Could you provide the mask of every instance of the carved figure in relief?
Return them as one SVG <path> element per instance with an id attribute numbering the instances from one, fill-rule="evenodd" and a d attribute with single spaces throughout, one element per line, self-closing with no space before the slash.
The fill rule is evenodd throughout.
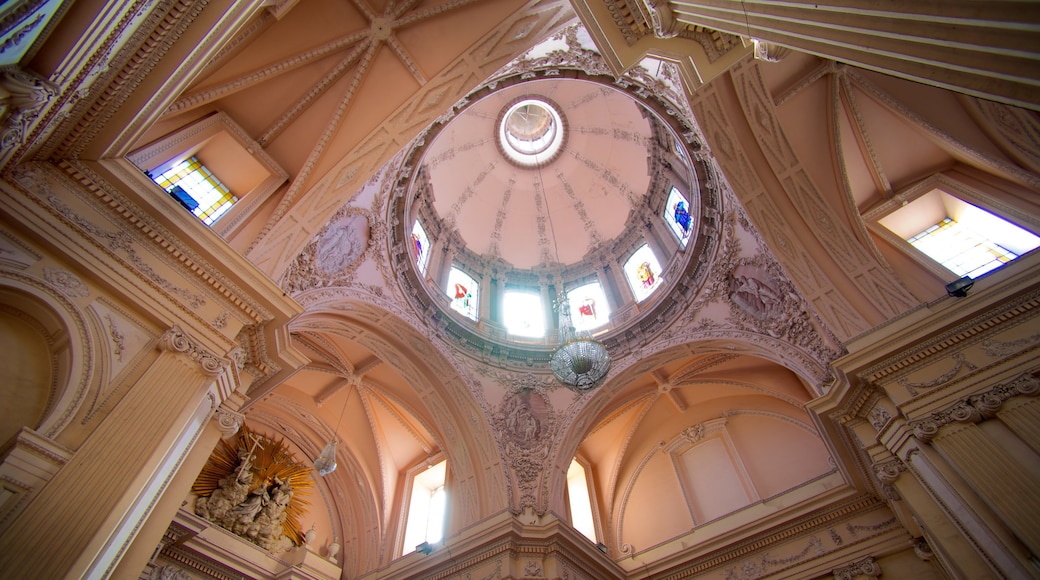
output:
<path id="1" fill-rule="evenodd" d="M 742 304 L 748 308 L 762 314 L 768 313 L 772 309 L 778 306 L 780 302 L 780 298 L 776 291 L 764 283 L 754 278 L 742 275 L 735 278 L 735 284 L 734 297 L 739 297 Z"/>
<path id="2" fill-rule="evenodd" d="M 351 216 L 340 220 L 336 223 L 322 236 L 317 245 L 316 252 L 316 260 L 322 270 L 330 275 L 341 271 L 354 262 L 366 250 L 369 236 L 367 219 L 363 216 Z"/>
<path id="3" fill-rule="evenodd" d="M 239 467 L 230 474 L 220 480 L 218 488 L 208 497 L 199 497 L 196 501 L 196 514 L 204 518 L 214 521 L 221 521 L 230 510 L 245 500 L 248 495 L 253 476 L 251 468 L 251 453 L 244 449 L 239 449 Z"/>
<path id="4" fill-rule="evenodd" d="M 224 519 L 225 523 L 230 518 L 232 527 L 228 527 L 235 533 L 241 535 L 245 534 L 251 527 L 257 515 L 264 506 L 271 500 L 268 492 L 266 486 L 262 485 L 253 490 L 245 501 L 235 506 Z"/>
<path id="5" fill-rule="evenodd" d="M 282 442 L 254 433 L 244 426 L 232 443 L 223 439 L 192 488 L 200 496 L 196 503 L 196 514 L 273 553 L 278 553 L 304 543 L 304 534 L 299 524 L 306 501 L 296 501 L 295 496 L 299 495 L 305 498 L 314 485 L 309 476 L 311 464 L 297 461 Z"/>

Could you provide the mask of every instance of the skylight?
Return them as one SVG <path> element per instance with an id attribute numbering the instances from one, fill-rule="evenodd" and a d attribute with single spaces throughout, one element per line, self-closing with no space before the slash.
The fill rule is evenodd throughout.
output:
<path id="1" fill-rule="evenodd" d="M 170 168 L 152 179 L 184 207 L 190 211 L 207 225 L 211 225 L 230 209 L 237 199 L 220 180 L 194 156 L 175 164 Z"/>

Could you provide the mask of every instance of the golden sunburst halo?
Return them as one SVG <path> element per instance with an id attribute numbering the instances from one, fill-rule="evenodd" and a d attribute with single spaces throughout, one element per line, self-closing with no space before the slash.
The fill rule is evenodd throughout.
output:
<path id="1" fill-rule="evenodd" d="M 301 521 L 311 503 L 309 499 L 314 488 L 314 482 L 310 474 L 310 465 L 297 460 L 282 438 L 275 439 L 253 431 L 243 426 L 235 437 L 229 440 L 220 440 L 192 487 L 192 491 L 200 497 L 209 497 L 219 486 L 220 480 L 230 475 L 239 463 L 238 449 L 253 450 L 254 441 L 260 442 L 253 451 L 252 465 L 253 477 L 249 490 L 251 492 L 258 487 L 270 485 L 276 477 L 281 481 L 288 482 L 294 492 L 286 509 L 282 532 L 298 547 L 305 541 Z"/>

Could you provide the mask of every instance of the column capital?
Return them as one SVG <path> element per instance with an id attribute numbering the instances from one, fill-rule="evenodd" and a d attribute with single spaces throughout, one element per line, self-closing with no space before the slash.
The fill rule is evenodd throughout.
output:
<path id="1" fill-rule="evenodd" d="M 161 351 L 167 351 L 185 354 L 199 364 L 204 374 L 215 377 L 221 374 L 227 367 L 227 362 L 202 347 L 197 341 L 178 326 L 174 325 L 159 338 L 158 346 Z"/>
<path id="2" fill-rule="evenodd" d="M 1018 376 L 989 390 L 956 402 L 944 409 L 934 412 L 930 416 L 910 422 L 909 426 L 917 437 L 923 441 L 928 442 L 936 436 L 941 428 L 952 423 L 975 423 L 995 415 L 1007 400 L 1020 396 L 1035 396 L 1040 393 L 1040 379 L 1034 373 L 1030 372 Z"/>
<path id="3" fill-rule="evenodd" d="M 852 580 L 867 577 L 865 578 L 874 579 L 881 575 L 881 569 L 872 556 L 867 558 L 833 570 L 833 576 L 835 580 Z"/>

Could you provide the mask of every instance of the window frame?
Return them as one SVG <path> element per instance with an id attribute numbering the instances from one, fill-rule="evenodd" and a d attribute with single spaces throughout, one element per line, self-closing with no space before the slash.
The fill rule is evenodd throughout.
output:
<path id="1" fill-rule="evenodd" d="M 235 146 L 237 155 L 249 155 L 268 175 L 247 191 L 236 191 L 221 175 L 220 163 L 214 164 L 204 158 L 206 167 L 227 185 L 237 200 L 229 210 L 208 227 L 219 235 L 226 238 L 236 231 L 247 219 L 289 179 L 289 175 L 264 150 L 262 146 L 251 138 L 242 128 L 223 112 L 218 112 L 171 132 L 127 155 L 126 159 L 139 169 L 154 176 L 178 162 L 196 155 L 214 138 L 228 137 Z M 177 201 L 170 197 L 169 202 L 181 207 Z"/>
<path id="2" fill-rule="evenodd" d="M 589 539 L 594 543 L 605 543 L 601 519 L 598 507 L 599 504 L 596 491 L 596 487 L 593 480 L 593 470 L 590 462 L 580 455 L 575 455 L 572 459 L 572 463 L 576 462 L 583 469 L 584 473 L 593 525 L 593 531 L 596 537 L 595 539 Z M 571 464 L 568 464 L 568 469 L 564 472 L 565 490 L 565 497 L 567 512 L 568 523 L 573 527 L 573 519 L 568 473 Z M 583 536 L 587 538 L 584 534 L 579 531 Z"/>
<path id="3" fill-rule="evenodd" d="M 438 542 L 442 541 L 447 537 L 448 533 L 451 508 L 449 483 L 450 477 L 446 458 L 442 453 L 424 460 L 420 463 L 413 466 L 406 471 L 401 495 L 400 524 L 398 529 L 396 557 L 403 557 L 416 552 L 415 547 L 421 543 L 410 545 L 408 530 L 409 519 L 412 511 L 412 501 L 417 478 L 432 469 L 444 464 L 444 476 L 440 486 L 444 489 L 446 497 L 442 526 L 442 537 Z M 423 542 L 428 541 L 428 537 L 424 531 Z"/>
<path id="4" fill-rule="evenodd" d="M 936 173 L 898 192 L 889 199 L 863 214 L 864 221 L 870 231 L 910 257 L 941 280 L 951 281 L 959 277 L 953 272 L 882 224 L 883 220 L 905 206 L 920 200 L 935 190 L 977 207 L 1036 235 L 1040 235 L 1040 221 L 1021 210 L 977 188 L 967 184 L 953 176 L 943 173 Z M 998 271 L 1016 262 L 1017 258 L 982 275 Z"/>

